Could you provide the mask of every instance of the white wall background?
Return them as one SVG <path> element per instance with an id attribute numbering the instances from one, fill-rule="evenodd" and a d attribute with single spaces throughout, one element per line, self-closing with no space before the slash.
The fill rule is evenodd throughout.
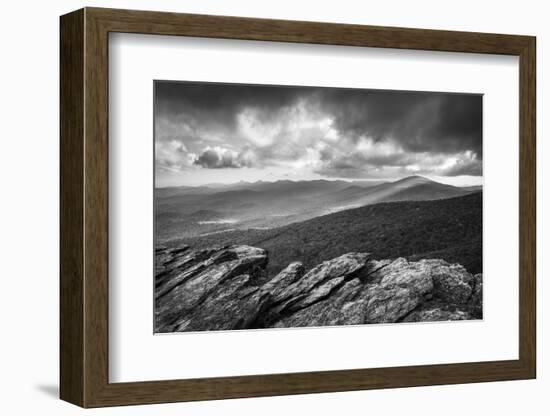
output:
<path id="1" fill-rule="evenodd" d="M 305 412 L 320 415 L 372 413 L 438 415 L 490 414 L 509 415 L 521 414 L 546 415 L 550 404 L 547 397 L 550 386 L 550 362 L 544 355 L 550 329 L 543 330 L 546 308 L 544 304 L 550 297 L 545 278 L 549 263 L 544 257 L 544 250 L 550 238 L 550 226 L 541 213 L 550 208 L 550 191 L 543 189 L 550 171 L 542 165 L 550 162 L 550 146 L 544 140 L 545 103 L 550 100 L 547 77 L 550 52 L 550 30 L 545 2 L 533 0 L 513 1 L 479 1 L 464 0 L 451 2 L 394 0 L 357 2 L 352 0 L 299 2 L 295 0 L 262 1 L 234 0 L 223 2 L 212 0 L 166 0 L 82 1 L 54 0 L 47 2 L 18 1 L 4 3 L 0 19 L 2 61 L 0 67 L 0 128 L 2 144 L 0 154 L 2 201 L 0 205 L 0 247 L 3 283 L 0 298 L 0 316 L 2 341 L 0 345 L 0 408 L 3 414 L 44 414 L 67 415 L 84 412 L 78 408 L 58 400 L 58 141 L 58 42 L 58 16 L 83 6 L 95 6 L 307 20 L 537 35 L 538 39 L 538 242 L 538 273 L 539 359 L 537 380 L 330 394 L 325 394 L 92 410 L 87 414 L 200 415 L 214 414 L 265 415 L 294 414 Z"/>

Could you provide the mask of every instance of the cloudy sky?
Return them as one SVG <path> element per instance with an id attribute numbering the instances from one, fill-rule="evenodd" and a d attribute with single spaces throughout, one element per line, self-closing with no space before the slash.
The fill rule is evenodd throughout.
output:
<path id="1" fill-rule="evenodd" d="M 300 180 L 310 179 L 391 180 L 417 174 L 454 185 L 473 185 L 481 183 L 482 167 L 482 97 L 478 95 L 307 87 L 296 87 L 155 81 L 155 174 L 157 186 L 194 185 L 210 183 L 264 180 L 271 181 L 283 179 Z"/>

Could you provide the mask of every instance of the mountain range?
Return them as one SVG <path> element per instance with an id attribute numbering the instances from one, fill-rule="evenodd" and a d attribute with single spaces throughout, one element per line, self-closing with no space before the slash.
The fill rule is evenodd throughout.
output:
<path id="1" fill-rule="evenodd" d="M 393 182 L 325 180 L 299 181 L 284 180 L 273 182 L 240 182 L 232 184 L 212 184 L 194 187 L 186 186 L 155 189 L 155 233 L 158 244 L 178 238 L 205 237 L 219 233 L 247 230 L 258 231 L 277 228 L 333 213 L 384 202 L 407 201 L 426 201 L 444 199 L 462 196 L 478 191 L 481 187 L 458 187 L 444 184 L 419 176 L 411 176 Z"/>
<path id="2" fill-rule="evenodd" d="M 463 196 L 427 201 L 402 201 L 373 204 L 320 216 L 304 221 L 267 229 L 236 229 L 205 235 L 172 240 L 160 246 L 179 247 L 183 244 L 198 249 L 239 244 L 254 246 L 267 250 L 271 255 L 267 270 L 271 276 L 293 261 L 299 261 L 309 268 L 326 260 L 350 252 L 367 252 L 377 259 L 404 257 L 410 260 L 437 258 L 453 263 L 459 263 L 472 273 L 482 273 L 482 192 L 478 191 Z"/>

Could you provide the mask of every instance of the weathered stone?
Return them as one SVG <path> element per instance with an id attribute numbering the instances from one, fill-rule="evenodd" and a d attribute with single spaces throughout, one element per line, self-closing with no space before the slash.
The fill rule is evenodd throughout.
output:
<path id="1" fill-rule="evenodd" d="M 162 267 L 162 271 L 156 271 L 155 290 L 155 297 L 161 296 L 171 290 L 186 279 L 202 269 L 211 263 L 211 256 L 221 249 L 208 249 L 196 252 L 173 254 L 169 251 L 164 252 L 156 255 L 156 270 Z"/>
<path id="2" fill-rule="evenodd" d="M 475 318 L 480 319 L 483 317 L 483 287 L 482 274 L 477 274 L 473 276 L 472 285 L 472 294 L 469 302 L 471 309 L 472 314 Z"/>
<path id="3" fill-rule="evenodd" d="M 429 267 L 434 286 L 434 296 L 444 301 L 456 304 L 466 303 L 472 294 L 472 289 L 471 285 L 473 278 L 471 274 L 467 272 L 465 268 L 458 264 L 450 264 L 442 260 L 434 259 L 429 260 L 421 260 L 417 263 L 422 263 L 423 267 Z"/>
<path id="4" fill-rule="evenodd" d="M 188 269 L 177 267 L 180 272 L 176 274 L 156 291 L 156 329 L 161 332 L 172 331 L 176 322 L 189 315 L 192 310 L 202 303 L 212 290 L 226 281 L 242 274 L 248 274 L 249 278 L 267 265 L 267 253 L 262 249 L 246 246 L 232 246 L 232 247 L 215 250 L 209 258 L 194 264 Z M 205 251 L 201 251 L 195 255 L 202 255 Z"/>
<path id="5" fill-rule="evenodd" d="M 383 260 L 370 260 L 369 263 L 371 270 L 367 277 L 363 279 L 363 283 L 379 283 L 386 274 L 384 269 L 395 261 L 387 258 Z"/>
<path id="6" fill-rule="evenodd" d="M 471 276 L 462 266 L 436 259 L 413 262 L 402 258 L 391 260 L 373 260 L 368 253 L 349 253 L 322 263 L 305 273 L 303 265 L 298 262 L 292 263 L 266 283 L 265 268 L 268 261 L 266 250 L 248 246 L 227 246 L 195 251 L 187 247 L 156 250 L 155 311 L 155 331 L 161 332 L 244 329 L 248 328 L 317 326 L 474 319 L 482 317 L 482 275 Z"/>
<path id="7" fill-rule="evenodd" d="M 308 299 L 315 299 L 314 292 L 320 299 L 341 282 L 335 282 L 329 285 L 334 279 L 329 281 L 325 289 L 322 285 L 319 292 L 313 291 L 308 297 L 288 306 L 286 310 L 291 312 L 298 311 L 276 325 L 280 327 L 309 326 L 308 321 L 312 321 L 314 326 L 395 322 L 417 307 L 424 300 L 424 296 L 433 290 L 433 284 L 428 270 L 422 265 L 408 262 L 404 259 L 398 259 L 390 263 L 386 263 L 377 273 L 381 274 L 380 284 L 362 284 L 359 279 L 355 279 L 335 293 L 335 295 L 308 308 L 309 304 L 314 303 Z"/>
<path id="8" fill-rule="evenodd" d="M 465 311 L 458 310 L 450 311 L 443 310 L 439 308 L 435 308 L 433 309 L 429 309 L 417 311 L 413 312 L 403 319 L 403 322 L 417 322 L 440 321 L 465 320 L 472 319 L 469 313 Z"/>
<path id="9" fill-rule="evenodd" d="M 423 292 L 419 292 L 414 286 L 380 286 L 371 288 L 367 293 L 366 298 L 367 302 L 366 307 L 366 312 L 364 318 L 364 323 L 390 323 L 395 322 L 406 315 L 418 306 L 423 300 Z"/>
<path id="10" fill-rule="evenodd" d="M 333 278 L 337 277 L 346 276 L 350 278 L 356 274 L 359 274 L 367 266 L 367 262 L 370 256 L 368 253 L 348 253 L 334 259 L 326 261 L 315 267 L 307 273 L 300 279 L 296 282 L 290 285 L 277 296 L 274 297 L 274 302 L 279 302 L 302 294 L 309 291 L 315 286 L 323 283 Z"/>
<path id="11" fill-rule="evenodd" d="M 216 287 L 204 302 L 197 308 L 190 313 L 184 316 L 174 324 L 174 331 L 230 330 L 234 329 L 253 328 L 258 317 L 264 310 L 268 304 L 269 298 L 269 294 L 256 291 L 252 292 L 248 291 L 246 285 L 250 280 L 250 275 L 242 275 L 234 278 L 225 285 Z"/>
<path id="12" fill-rule="evenodd" d="M 330 297 L 282 318 L 273 325 L 276 327 L 292 327 L 315 326 L 324 326 L 362 323 L 362 308 L 358 308 L 352 313 L 348 313 L 351 305 L 357 305 L 358 301 L 352 300 L 363 291 L 364 287 L 358 278 L 354 278 L 332 293 Z"/>
<path id="13" fill-rule="evenodd" d="M 273 278 L 262 286 L 262 290 L 270 293 L 274 299 L 278 297 L 285 289 L 288 286 L 293 283 L 304 275 L 305 269 L 301 262 L 293 262 Z"/>
<path id="14" fill-rule="evenodd" d="M 383 276 L 379 284 L 384 287 L 396 286 L 413 288 L 417 293 L 426 294 L 430 292 L 434 289 L 434 284 L 432 280 L 432 275 L 433 271 L 430 264 L 423 262 L 409 262 L 403 258 L 398 258 L 379 271 Z"/>
<path id="15" fill-rule="evenodd" d="M 305 297 L 290 305 L 286 310 L 290 312 L 297 310 L 302 309 L 322 299 L 327 297 L 333 291 L 339 287 L 345 280 L 345 276 L 342 276 L 332 279 L 321 285 L 312 289 Z"/>

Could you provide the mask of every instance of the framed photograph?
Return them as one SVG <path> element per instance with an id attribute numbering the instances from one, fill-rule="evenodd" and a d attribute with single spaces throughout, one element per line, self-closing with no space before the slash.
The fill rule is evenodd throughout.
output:
<path id="1" fill-rule="evenodd" d="M 536 377 L 535 288 L 535 37 L 91 8 L 84 8 L 61 17 L 61 335 L 61 399 L 85 407 L 92 407 L 526 379 Z"/>

